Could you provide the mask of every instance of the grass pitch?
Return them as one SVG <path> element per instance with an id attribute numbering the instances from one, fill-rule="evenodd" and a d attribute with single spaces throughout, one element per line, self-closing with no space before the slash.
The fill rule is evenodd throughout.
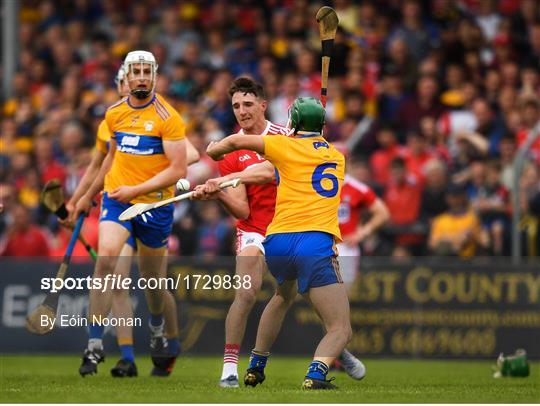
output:
<path id="1" fill-rule="evenodd" d="M 116 357 L 111 353 L 105 363 L 99 365 L 99 375 L 83 378 L 78 375 L 79 356 L 0 356 L 0 402 L 21 403 L 191 403 L 404 403 L 527 403 L 540 401 L 540 362 L 531 363 L 531 376 L 527 378 L 492 379 L 490 366 L 495 362 L 483 361 L 442 361 L 366 360 L 367 376 L 360 382 L 351 379 L 342 372 L 329 374 L 336 376 L 337 391 L 312 392 L 299 389 L 309 362 L 308 358 L 271 357 L 266 372 L 267 380 L 258 388 L 222 389 L 217 386 L 222 362 L 221 357 L 180 357 L 173 373 L 169 378 L 153 378 L 149 376 L 151 365 L 148 356 L 139 356 L 137 363 L 139 370 L 139 378 L 111 378 L 109 371 L 116 361 Z M 245 371 L 247 357 L 243 355 L 239 371 Z"/>

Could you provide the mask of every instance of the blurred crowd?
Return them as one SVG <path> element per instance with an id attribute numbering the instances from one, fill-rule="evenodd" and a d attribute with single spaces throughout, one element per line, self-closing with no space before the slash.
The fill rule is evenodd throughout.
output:
<path id="1" fill-rule="evenodd" d="M 538 221 L 540 209 L 540 138 L 533 144 L 519 182 L 514 183 L 512 163 L 517 151 L 540 122 L 540 6 L 536 0 L 373 0 L 355 1 L 339 0 L 332 3 L 340 19 L 330 71 L 326 137 L 346 151 L 355 177 L 371 186 L 390 208 L 391 221 L 375 236 L 362 243 L 364 255 L 509 255 L 512 209 L 510 194 L 515 187 L 521 197 L 521 228 L 525 255 L 538 255 Z M 202 159 L 188 170 L 192 185 L 216 175 L 216 166 L 204 153 L 206 144 L 239 130 L 226 92 L 232 80 L 243 74 L 263 83 L 268 101 L 268 119 L 285 125 L 289 105 L 297 96 L 320 95 L 320 43 L 315 13 L 322 4 L 303 0 L 221 1 L 107 0 L 21 0 L 18 30 L 18 64 L 13 80 L 14 96 L 2 102 L 0 176 L 3 211 L 0 222 L 1 250 L 4 255 L 62 255 L 69 235 L 39 203 L 39 194 L 44 182 L 60 178 L 67 198 L 72 193 L 90 160 L 97 128 L 107 107 L 118 99 L 113 79 L 126 52 L 140 48 L 153 52 L 160 64 L 157 91 L 176 107 L 188 125 L 187 136 L 200 151 Z M 176 207 L 171 255 L 217 256 L 234 254 L 234 222 L 216 202 L 189 202 Z M 96 209 L 84 226 L 90 243 L 96 244 L 97 216 Z"/>

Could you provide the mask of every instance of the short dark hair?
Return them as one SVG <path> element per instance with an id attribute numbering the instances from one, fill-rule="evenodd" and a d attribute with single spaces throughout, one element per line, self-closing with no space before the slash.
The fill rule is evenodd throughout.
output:
<path id="1" fill-rule="evenodd" d="M 406 167 L 406 163 L 404 159 L 401 157 L 396 157 L 392 159 L 390 165 L 391 168 L 399 169 L 403 169 Z"/>
<path id="2" fill-rule="evenodd" d="M 246 94 L 252 94 L 258 98 L 264 99 L 266 98 L 263 86 L 259 83 L 249 78 L 245 77 L 240 77 L 233 81 L 232 85 L 230 87 L 228 92 L 231 99 L 233 95 L 238 92 L 242 92 Z"/>

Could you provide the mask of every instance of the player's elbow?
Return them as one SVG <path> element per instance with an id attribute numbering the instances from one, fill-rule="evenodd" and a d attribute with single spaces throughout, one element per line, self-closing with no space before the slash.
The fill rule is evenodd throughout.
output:
<path id="1" fill-rule="evenodd" d="M 189 148 L 187 152 L 187 165 L 190 165 L 199 161 L 200 159 L 200 153 L 194 148 Z"/>
<path id="2" fill-rule="evenodd" d="M 266 172 L 261 172 L 255 179 L 255 184 L 260 184 L 258 185 L 270 183 L 276 180 L 274 171 L 269 172 L 265 171 Z"/>
<path id="3" fill-rule="evenodd" d="M 389 222 L 390 218 L 390 212 L 388 208 L 384 205 L 383 204 L 380 211 L 381 225 L 383 225 Z"/>
<path id="4" fill-rule="evenodd" d="M 262 174 L 262 183 L 268 183 L 272 182 L 276 180 L 275 171 L 273 167 L 268 169 Z"/>
<path id="5" fill-rule="evenodd" d="M 235 217 L 239 220 L 247 220 L 250 214 L 250 212 L 249 207 L 243 207 L 238 210 Z"/>
<path id="6" fill-rule="evenodd" d="M 373 211 L 373 215 L 377 217 L 379 219 L 378 224 L 382 225 L 386 224 L 390 219 L 390 212 L 388 208 L 381 200 L 377 200 L 377 201 L 374 206 Z"/>

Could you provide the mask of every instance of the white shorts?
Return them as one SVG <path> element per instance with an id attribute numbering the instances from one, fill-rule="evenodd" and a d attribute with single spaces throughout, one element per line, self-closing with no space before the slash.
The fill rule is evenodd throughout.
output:
<path id="1" fill-rule="evenodd" d="M 352 247 L 344 243 L 337 244 L 338 254 L 338 259 L 340 267 L 340 271 L 342 276 L 343 281 L 345 284 L 354 282 L 359 272 L 360 256 L 360 251 L 359 247 Z"/>
<path id="2" fill-rule="evenodd" d="M 237 235 L 236 250 L 237 254 L 239 253 L 247 247 L 254 246 L 258 248 L 264 256 L 265 252 L 263 242 L 265 240 L 265 236 L 256 232 L 249 232 L 237 229 Z"/>

